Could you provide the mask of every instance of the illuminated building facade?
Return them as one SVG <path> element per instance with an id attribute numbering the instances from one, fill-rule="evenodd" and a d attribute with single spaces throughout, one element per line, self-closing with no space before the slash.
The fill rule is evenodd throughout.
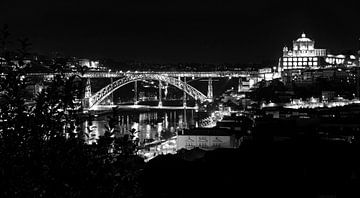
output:
<path id="1" fill-rule="evenodd" d="M 286 45 L 283 49 L 283 55 L 279 61 L 279 70 L 282 74 L 281 75 L 284 83 L 288 83 L 295 79 L 299 80 L 298 77 L 308 70 L 329 69 L 335 69 L 339 67 L 355 67 L 358 63 L 357 59 L 355 55 L 348 55 L 346 56 L 341 54 L 337 55 L 333 55 L 328 53 L 327 49 L 315 49 L 315 42 L 309 38 L 307 38 L 304 32 L 297 40 L 293 41 L 293 47 L 290 51 Z"/>
<path id="2" fill-rule="evenodd" d="M 280 64 L 281 68 L 282 71 L 291 70 L 297 70 L 313 68 L 317 68 L 321 66 L 323 61 L 327 55 L 326 49 L 315 49 L 315 41 L 312 40 L 306 37 L 305 33 L 303 33 L 300 38 L 299 38 L 295 41 L 293 41 L 293 48 L 294 49 L 290 50 L 286 47 L 283 48 L 283 56 L 280 60 Z"/>
<path id="3" fill-rule="evenodd" d="M 205 150 L 211 150 L 219 148 L 236 148 L 238 145 L 235 140 L 235 136 L 230 134 L 229 130 L 225 129 L 215 128 L 195 128 L 197 129 L 185 130 L 184 130 L 182 134 L 178 134 L 177 139 L 177 150 L 184 149 L 182 148 L 188 149 L 192 149 L 196 147 L 198 147 Z"/>

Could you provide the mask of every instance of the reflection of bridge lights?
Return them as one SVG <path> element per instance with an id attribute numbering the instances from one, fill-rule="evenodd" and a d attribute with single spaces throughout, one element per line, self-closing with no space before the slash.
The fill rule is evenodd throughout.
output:
<path id="1" fill-rule="evenodd" d="M 146 127 L 146 139 L 150 139 L 151 128 L 150 124 L 147 124 Z"/>
<path id="2" fill-rule="evenodd" d="M 160 134 L 163 129 L 163 127 L 162 123 L 157 123 L 157 132 Z"/>
<path id="3" fill-rule="evenodd" d="M 134 122 L 132 126 L 131 127 L 131 128 L 137 130 L 135 131 L 139 131 L 139 124 L 135 122 Z"/>

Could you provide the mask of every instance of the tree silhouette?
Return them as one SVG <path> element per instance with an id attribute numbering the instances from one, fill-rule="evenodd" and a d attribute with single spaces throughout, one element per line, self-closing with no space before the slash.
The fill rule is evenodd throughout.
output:
<path id="1" fill-rule="evenodd" d="M 13 50 L 11 45 L 16 44 L 9 41 L 10 35 L 6 26 L 0 30 L 0 60 L 6 64 L 1 64 L 0 87 L 0 187 L 0 197 L 78 197 L 93 196 L 98 197 L 102 196 L 109 197 L 138 197 L 142 195 L 141 185 L 139 179 L 144 162 L 141 158 L 134 155 L 134 149 L 123 139 L 117 143 L 126 151 L 122 155 L 103 152 L 100 145 L 90 145 L 84 144 L 85 129 L 81 129 L 82 124 L 90 115 L 83 115 L 80 100 L 83 94 L 84 84 L 80 75 L 68 75 L 65 59 L 55 57 L 50 66 L 53 70 L 53 79 L 43 82 L 45 88 L 35 96 L 35 104 L 26 104 L 27 87 L 33 82 L 26 75 L 25 70 L 32 65 L 24 61 L 29 55 L 28 51 L 30 46 L 27 39 L 21 39 L 16 42 L 19 46 L 17 50 Z"/>

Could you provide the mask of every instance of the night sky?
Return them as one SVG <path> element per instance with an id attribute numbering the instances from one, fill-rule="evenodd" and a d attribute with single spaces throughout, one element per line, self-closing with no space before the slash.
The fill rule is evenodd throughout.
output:
<path id="1" fill-rule="evenodd" d="M 2 0 L 0 4 L 0 25 L 7 23 L 14 37 L 25 36 L 29 38 L 33 44 L 33 51 L 45 54 L 56 51 L 68 55 L 92 58 L 113 58 L 119 60 L 138 60 L 148 62 L 168 63 L 187 62 L 218 63 L 255 63 L 268 60 L 277 60 L 281 54 L 283 45 L 291 46 L 292 42 L 303 32 L 316 41 L 316 47 L 337 50 L 358 49 L 358 40 L 360 36 L 360 9 L 354 2 L 338 1 L 334 3 L 330 1 L 276 1 L 276 3 L 267 1 L 199 1 L 195 2 L 175 1 L 153 1 L 141 2 L 136 0 L 122 1 L 110 1 L 106 0 L 88 1 L 83 0 L 77 1 L 60 0 L 56 1 L 44 0 L 32 1 Z"/>

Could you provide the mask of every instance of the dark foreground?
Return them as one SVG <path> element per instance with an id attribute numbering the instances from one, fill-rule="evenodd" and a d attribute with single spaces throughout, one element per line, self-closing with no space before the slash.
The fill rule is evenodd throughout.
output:
<path id="1" fill-rule="evenodd" d="M 146 197 L 360 197 L 359 183 L 360 169 L 358 160 L 360 146 L 340 143 L 298 140 L 298 141 L 271 143 L 259 145 L 254 143 L 242 146 L 239 150 L 232 150 L 222 149 L 204 153 L 198 149 L 188 152 L 181 153 L 175 156 L 163 156 L 153 159 L 146 165 L 145 172 L 144 186 Z"/>
<path id="2" fill-rule="evenodd" d="M 238 149 L 220 149 L 206 152 L 196 148 L 189 151 L 180 150 L 177 155 L 168 155 L 158 156 L 146 164 L 138 157 L 126 152 L 116 156 L 107 154 L 106 147 L 87 147 L 75 142 L 65 142 L 48 145 L 36 152 L 2 152 L 0 160 L 0 191 L 1 197 L 260 197 L 360 197 L 359 179 L 360 173 L 359 155 L 360 145 L 341 142 L 297 138 L 299 139 L 274 142 L 264 142 L 250 141 L 244 144 Z"/>

